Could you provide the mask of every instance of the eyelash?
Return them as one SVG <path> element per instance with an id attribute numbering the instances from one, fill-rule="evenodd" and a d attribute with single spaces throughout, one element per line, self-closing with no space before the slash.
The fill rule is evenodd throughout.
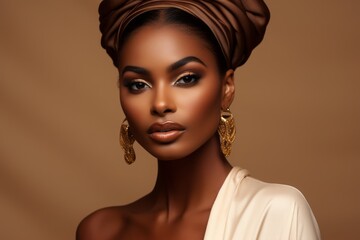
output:
<path id="1" fill-rule="evenodd" d="M 146 88 L 144 87 L 148 88 L 151 87 L 148 83 L 142 80 L 136 79 L 132 80 L 125 81 L 125 88 L 126 86 L 129 90 L 131 92 L 135 93 L 143 91 Z"/>
<path id="2" fill-rule="evenodd" d="M 183 87 L 188 87 L 192 86 L 196 84 L 200 78 L 200 76 L 194 73 L 190 72 L 186 72 L 178 77 L 174 82 L 173 84 L 174 86 Z M 151 85 L 146 82 L 146 81 L 138 79 L 133 79 L 135 80 L 125 80 L 125 84 L 123 85 L 128 88 L 130 92 L 137 93 L 139 93 L 145 89 L 151 87 Z M 179 81 L 184 81 L 182 82 Z"/>
<path id="3" fill-rule="evenodd" d="M 179 86 L 188 87 L 192 86 L 196 84 L 200 78 L 200 76 L 196 74 L 191 72 L 187 72 L 179 76 L 175 82 L 174 83 L 175 86 Z M 184 81 L 190 80 L 189 82 L 179 83 L 182 80 L 186 80 Z"/>

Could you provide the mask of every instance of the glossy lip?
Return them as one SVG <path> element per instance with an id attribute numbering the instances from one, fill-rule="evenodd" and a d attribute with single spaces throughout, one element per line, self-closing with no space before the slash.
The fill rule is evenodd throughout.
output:
<path id="1" fill-rule="evenodd" d="M 185 130 L 185 127 L 177 123 L 169 121 L 161 123 L 155 123 L 150 126 L 147 132 L 152 140 L 153 140 L 160 143 L 170 143 L 174 141 L 180 137 Z"/>

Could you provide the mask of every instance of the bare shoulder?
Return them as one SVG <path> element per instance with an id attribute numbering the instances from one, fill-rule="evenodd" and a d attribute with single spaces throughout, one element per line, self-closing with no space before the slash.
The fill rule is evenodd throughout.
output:
<path id="1" fill-rule="evenodd" d="M 80 223 L 77 228 L 76 235 L 76 240 L 110 239 L 114 239 L 120 236 L 123 229 L 126 224 L 126 215 L 124 211 L 123 207 L 108 207 L 96 211 L 92 213 L 83 219 Z"/>
<path id="2" fill-rule="evenodd" d="M 147 195 L 127 205 L 103 208 L 96 211 L 90 214 L 81 221 L 78 226 L 76 232 L 76 240 L 94 240 L 105 239 L 103 240 L 123 239 L 124 235 L 128 234 L 128 230 L 138 222 L 138 219 L 143 219 L 144 214 L 146 214 L 148 207 L 148 195 Z"/>

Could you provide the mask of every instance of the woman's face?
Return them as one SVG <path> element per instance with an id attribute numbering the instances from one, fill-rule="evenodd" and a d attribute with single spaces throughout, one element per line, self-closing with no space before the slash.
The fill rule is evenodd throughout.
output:
<path id="1" fill-rule="evenodd" d="M 178 26 L 174 25 L 166 25 L 155 24 L 142 27 L 132 33 L 123 46 L 120 58 L 119 71 L 120 101 L 135 139 L 149 152 L 158 159 L 167 160 L 184 158 L 192 153 L 208 142 L 211 138 L 215 137 L 220 117 L 221 109 L 229 107 L 233 96 L 233 71 L 229 70 L 224 76 L 219 76 L 216 58 L 202 39 Z"/>

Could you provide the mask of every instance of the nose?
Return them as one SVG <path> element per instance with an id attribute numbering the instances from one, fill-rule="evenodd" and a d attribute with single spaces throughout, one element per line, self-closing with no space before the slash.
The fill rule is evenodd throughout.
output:
<path id="1" fill-rule="evenodd" d="M 175 105 L 173 93 L 171 91 L 171 86 L 166 86 L 166 84 L 160 84 L 154 88 L 153 91 L 153 100 L 151 108 L 151 114 L 154 115 L 160 116 L 164 116 L 169 113 L 175 112 L 176 110 L 176 105 Z"/>

